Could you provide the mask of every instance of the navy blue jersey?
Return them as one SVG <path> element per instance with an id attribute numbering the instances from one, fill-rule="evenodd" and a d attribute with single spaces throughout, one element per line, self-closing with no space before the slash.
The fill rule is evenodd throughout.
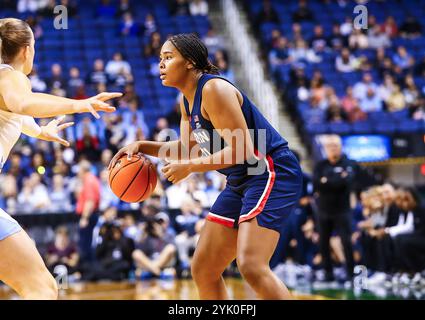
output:
<path id="1" fill-rule="evenodd" d="M 216 131 L 212 123 L 203 117 L 201 112 L 202 96 L 202 89 L 207 81 L 217 78 L 225 80 L 233 85 L 230 81 L 217 75 L 203 74 L 198 82 L 193 104 L 192 111 L 190 113 L 189 104 L 184 96 L 184 106 L 193 132 L 196 140 L 201 149 L 203 156 L 207 156 L 221 150 L 226 146 L 226 142 L 222 139 L 220 134 Z M 243 92 L 238 89 L 243 97 L 243 103 L 241 107 L 247 126 L 250 131 L 251 137 L 257 154 L 262 155 L 268 155 L 279 148 L 287 148 L 288 144 L 286 140 L 279 134 Z M 245 176 L 247 172 L 247 168 L 253 165 L 246 162 L 243 164 L 238 164 L 218 171 L 227 176 L 233 175 L 238 176 Z"/>

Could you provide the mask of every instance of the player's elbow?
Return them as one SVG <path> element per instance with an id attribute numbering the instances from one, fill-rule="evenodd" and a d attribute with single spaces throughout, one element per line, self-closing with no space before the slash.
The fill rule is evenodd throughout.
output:
<path id="1" fill-rule="evenodd" d="M 26 115 L 31 116 L 30 107 L 30 101 L 31 101 L 30 97 L 24 96 L 22 97 L 5 99 L 6 106 L 9 111 L 16 114 Z"/>

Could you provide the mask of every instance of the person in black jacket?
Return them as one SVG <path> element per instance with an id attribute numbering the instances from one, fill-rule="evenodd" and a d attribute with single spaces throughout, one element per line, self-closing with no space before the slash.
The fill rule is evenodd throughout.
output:
<path id="1" fill-rule="evenodd" d="M 354 190 L 353 185 L 356 179 L 356 175 L 358 171 L 358 164 L 353 160 L 348 159 L 342 152 L 342 145 L 340 137 L 336 135 L 331 135 L 324 141 L 324 145 L 327 158 L 317 163 L 314 170 L 313 179 L 314 187 L 317 197 L 317 221 L 320 238 L 320 252 L 322 256 L 323 264 L 325 271 L 325 281 L 333 281 L 334 278 L 330 253 L 330 238 L 334 229 L 339 233 L 344 250 L 345 258 L 346 262 L 347 280 L 352 280 L 354 267 L 353 250 L 351 240 L 351 230 L 352 216 L 350 206 L 350 193 Z"/>
<path id="2" fill-rule="evenodd" d="M 425 208 L 417 192 L 412 188 L 405 188 L 403 191 L 403 196 L 399 203 L 400 208 L 405 212 L 408 217 L 410 212 L 413 216 L 412 228 L 409 228 L 411 232 L 407 232 L 397 235 L 394 240 L 395 255 L 398 267 L 402 270 L 411 273 L 425 271 Z M 385 229 L 385 233 L 390 233 L 391 229 Z"/>

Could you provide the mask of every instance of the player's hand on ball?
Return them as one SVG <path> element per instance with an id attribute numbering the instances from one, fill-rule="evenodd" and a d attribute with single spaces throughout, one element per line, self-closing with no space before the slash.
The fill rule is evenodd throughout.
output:
<path id="1" fill-rule="evenodd" d="M 55 142 L 57 142 L 67 147 L 69 147 L 70 143 L 59 136 L 59 132 L 60 132 L 73 125 L 74 125 L 74 122 L 70 122 L 61 124 L 61 123 L 65 118 L 65 116 L 62 116 L 57 119 L 55 119 L 51 121 L 45 126 L 41 126 L 41 134 L 37 137 L 43 140 Z"/>
<path id="2" fill-rule="evenodd" d="M 82 100 L 77 100 L 74 106 L 77 113 L 90 112 L 95 118 L 99 119 L 100 117 L 98 111 L 106 112 L 110 113 L 115 111 L 116 109 L 105 102 L 105 101 L 116 98 L 121 97 L 123 93 L 114 92 L 110 93 L 108 92 L 104 92 L 90 98 Z"/>
<path id="3" fill-rule="evenodd" d="M 190 164 L 184 164 L 176 162 L 170 162 L 165 165 L 162 169 L 162 171 L 167 179 L 168 180 L 174 184 L 178 183 L 179 182 L 185 178 L 192 172 Z"/>
<path id="4" fill-rule="evenodd" d="M 141 142 L 135 142 L 131 144 L 124 147 L 117 152 L 116 155 L 112 158 L 108 167 L 108 170 L 110 170 L 114 167 L 116 163 L 123 155 L 127 154 L 128 159 L 131 159 L 133 155 L 138 154 L 140 151 L 140 146 Z"/>

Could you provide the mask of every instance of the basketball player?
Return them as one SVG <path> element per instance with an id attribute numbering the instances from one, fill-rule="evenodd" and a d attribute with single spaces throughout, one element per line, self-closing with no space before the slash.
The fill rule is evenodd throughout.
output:
<path id="1" fill-rule="evenodd" d="M 170 37 L 162 47 L 160 55 L 160 77 L 164 86 L 174 87 L 180 90 L 184 96 L 181 101 L 181 140 L 170 142 L 161 142 L 139 141 L 121 149 L 111 162 L 110 169 L 123 154 L 131 155 L 139 152 L 158 157 L 163 149 L 176 147 L 191 150 L 196 145 L 189 135 L 193 134 L 203 156 L 199 157 L 192 157 L 187 161 L 173 161 L 164 166 L 163 171 L 170 182 L 177 183 L 193 172 L 205 172 L 211 170 L 217 170 L 227 176 L 227 184 L 208 214 L 193 258 L 191 270 L 201 299 L 224 299 L 228 298 L 222 274 L 226 267 L 236 258 L 239 270 L 244 278 L 262 299 L 287 299 L 291 297 L 287 287 L 274 275 L 269 266 L 269 261 L 275 249 L 282 224 L 297 204 L 301 192 L 302 174 L 298 161 L 288 147 L 287 143 L 243 93 L 227 80 L 218 76 L 218 69 L 209 62 L 207 49 L 197 36 L 190 34 L 181 34 Z M 236 131 L 244 133 L 243 139 L 235 142 L 231 134 Z M 255 166 L 266 169 L 251 175 L 249 169 Z M 176 158 L 185 159 L 181 151 Z M 253 134 L 248 133 L 248 129 L 253 130 Z M 242 160 L 236 160 L 242 154 Z"/>
<path id="2" fill-rule="evenodd" d="M 64 117 L 51 121 L 47 126 L 39 127 L 33 117 L 45 118 L 60 115 L 87 112 L 91 112 L 94 116 L 99 117 L 97 111 L 114 112 L 114 108 L 105 103 L 105 101 L 122 95 L 118 93 L 103 93 L 86 100 L 73 100 L 50 95 L 32 92 L 30 82 L 27 76 L 32 70 L 35 51 L 34 46 L 34 37 L 29 25 L 22 20 L 8 18 L 0 20 L 0 170 L 21 133 L 44 140 L 58 142 L 66 146 L 70 144 L 59 136 L 59 132 L 72 125 L 72 123 L 60 124 Z M 0 208 L 0 279 L 16 291 L 22 298 L 31 299 L 55 299 L 58 293 L 55 280 L 47 269 L 33 242 L 19 224 L 4 211 Z"/>

